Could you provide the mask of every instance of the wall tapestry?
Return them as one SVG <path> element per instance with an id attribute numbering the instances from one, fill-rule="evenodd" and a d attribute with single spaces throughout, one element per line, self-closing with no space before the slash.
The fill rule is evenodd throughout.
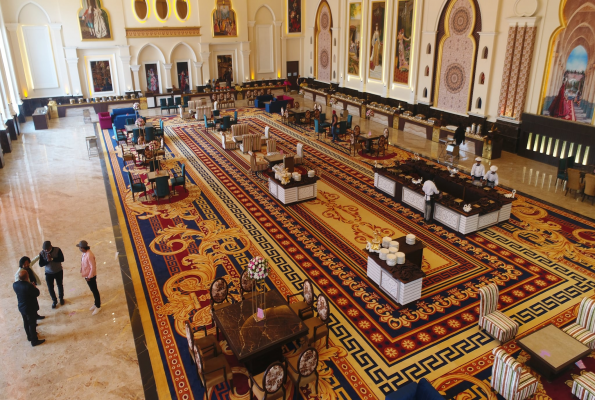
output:
<path id="1" fill-rule="evenodd" d="M 232 7 L 230 0 L 216 0 L 216 7 L 212 14 L 213 33 L 213 37 L 237 37 L 237 25 L 236 14 Z"/>
<path id="2" fill-rule="evenodd" d="M 595 99 L 594 74 L 594 68 L 589 66 L 589 59 L 592 66 L 595 55 L 595 37 L 591 29 L 584 28 L 595 26 L 595 13 L 583 11 L 587 9 L 592 10 L 595 6 L 595 0 L 568 0 L 563 10 L 566 27 L 559 31 L 550 50 L 550 61 L 548 78 L 545 85 L 541 111 L 543 115 L 574 121 L 586 123 L 592 123 Z"/>
<path id="3" fill-rule="evenodd" d="M 189 69 L 188 62 L 176 62 L 177 73 L 178 77 L 178 88 L 184 92 L 190 92 L 190 84 Z"/>
<path id="4" fill-rule="evenodd" d="M 414 13 L 414 0 L 404 0 L 398 2 L 397 19 L 397 37 L 394 76 L 394 82 L 407 84 L 409 76 L 411 51 L 413 47 L 412 41 Z"/>
<path id="5" fill-rule="evenodd" d="M 332 36 L 331 32 L 332 24 L 332 17 L 330 8 L 326 0 L 323 0 L 320 4 L 318 9 L 316 23 L 316 45 L 315 52 L 316 56 L 315 63 L 316 72 L 315 74 L 318 80 L 330 83 L 331 79 L 332 61 Z"/>
<path id="6" fill-rule="evenodd" d="M 113 39 L 111 29 L 111 25 L 108 12 L 102 8 L 102 0 L 81 0 L 81 7 L 78 12 L 78 16 L 81 36 L 81 40 L 109 40 Z"/>
<path id="7" fill-rule="evenodd" d="M 351 3 L 349 11 L 350 12 L 349 27 L 348 60 L 348 73 L 354 75 L 359 75 L 360 71 L 360 52 L 362 21 L 362 8 L 361 1 L 357 3 Z"/>
<path id="8" fill-rule="evenodd" d="M 100 94 L 104 92 L 113 92 L 113 86 L 111 68 L 109 60 L 103 60 L 101 61 L 90 61 L 92 80 L 93 90 L 95 94 Z"/>
<path id="9" fill-rule="evenodd" d="M 218 78 L 223 81 L 233 81 L 233 72 L 232 68 L 233 66 L 232 59 L 232 55 L 217 55 L 218 74 Z"/>
<path id="10" fill-rule="evenodd" d="M 153 63 L 149 64 L 145 64 L 145 73 L 147 84 L 147 90 L 156 93 L 160 93 L 159 82 L 159 68 L 157 63 Z"/>
<path id="11" fill-rule="evenodd" d="M 372 2 L 371 17 L 371 34 L 369 58 L 369 78 L 381 80 L 383 71 L 384 28 L 385 14 L 385 1 L 379 1 L 377 2 Z"/>
<path id="12" fill-rule="evenodd" d="M 441 62 L 438 67 L 435 102 L 437 108 L 462 114 L 466 114 L 468 109 L 475 54 L 475 39 L 469 35 L 474 30 L 475 20 L 475 10 L 470 0 L 452 0 L 445 18 L 446 24 L 446 34 L 442 39 L 440 48 Z"/>
<path id="13" fill-rule="evenodd" d="M 287 27 L 287 33 L 292 34 L 302 33 L 302 0 L 287 0 L 287 19 L 286 23 Z"/>

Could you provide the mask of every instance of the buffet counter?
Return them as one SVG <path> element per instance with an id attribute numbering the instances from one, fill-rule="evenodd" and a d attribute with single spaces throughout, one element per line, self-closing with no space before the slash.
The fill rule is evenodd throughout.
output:
<path id="1" fill-rule="evenodd" d="M 331 95 L 331 99 L 335 99 L 337 103 L 332 107 L 339 110 L 347 110 L 349 114 L 354 115 L 358 115 L 361 119 L 361 117 L 365 116 L 366 108 L 364 104 L 365 101 L 362 99 L 350 98 L 343 95 L 338 95 L 334 94 L 336 95 Z"/>
<path id="2" fill-rule="evenodd" d="M 323 98 L 324 100 L 323 102 L 325 106 L 328 106 L 328 100 L 330 100 L 330 95 L 322 90 L 316 89 L 311 88 L 306 86 L 303 86 L 299 89 L 304 92 L 304 99 L 308 99 L 314 101 L 312 102 L 316 102 L 318 97 L 319 101 Z"/>
<path id="3" fill-rule="evenodd" d="M 433 140 L 433 137 L 439 133 L 440 126 L 426 120 L 416 118 L 412 116 L 399 115 L 395 118 L 398 122 L 398 130 L 413 134 L 419 136 L 428 140 Z"/>
<path id="4" fill-rule="evenodd" d="M 312 177 L 302 176 L 301 181 L 296 181 L 292 180 L 289 184 L 283 185 L 280 180 L 273 177 L 269 177 L 269 192 L 277 199 L 285 205 L 299 202 L 316 198 L 317 196 L 317 182 L 320 178 L 317 176 Z"/>
<path id="5" fill-rule="evenodd" d="M 398 264 L 394 266 L 389 266 L 385 260 L 381 260 L 377 252 L 368 252 L 367 274 L 368 278 L 394 300 L 401 305 L 406 305 L 421 298 L 423 279 L 426 275 L 419 266 L 408 260 L 403 264 Z"/>
<path id="6" fill-rule="evenodd" d="M 476 156 L 491 160 L 496 159 L 501 157 L 502 147 L 502 140 L 500 136 L 490 135 L 483 136 L 481 135 L 466 133 L 465 138 L 465 144 L 460 144 L 460 150 L 472 153 Z M 439 139 L 445 139 L 449 136 L 454 136 L 454 130 L 442 127 L 439 133 Z"/>
<path id="7" fill-rule="evenodd" d="M 425 197 L 421 185 L 412 184 L 412 178 L 434 179 L 436 186 L 443 194 L 442 199 L 435 199 L 434 213 L 433 218 L 444 225 L 463 234 L 471 233 L 509 219 L 514 199 L 506 197 L 496 190 L 486 187 L 478 187 L 469 180 L 460 176 L 451 177 L 449 172 L 436 165 L 422 161 L 407 161 L 406 163 L 396 167 L 384 169 L 375 168 L 375 187 L 390 196 L 396 201 L 404 203 L 424 213 L 425 203 Z M 465 204 L 471 204 L 471 210 L 467 212 L 462 209 Z"/>

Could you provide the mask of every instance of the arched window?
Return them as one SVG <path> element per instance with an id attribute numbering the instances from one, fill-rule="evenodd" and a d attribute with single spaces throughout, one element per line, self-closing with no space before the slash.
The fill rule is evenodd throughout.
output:
<path id="1" fill-rule="evenodd" d="M 426 65 L 425 70 L 424 76 L 429 76 L 429 66 L 427 66 Z"/>
<path id="2" fill-rule="evenodd" d="M 431 54 L 431 51 L 432 47 L 430 43 L 427 44 L 426 54 Z"/>
<path id="3" fill-rule="evenodd" d="M 479 77 L 479 84 L 482 85 L 485 83 L 485 74 L 483 73 L 481 73 Z"/>
<path id="4" fill-rule="evenodd" d="M 481 109 L 482 107 L 482 99 L 480 98 L 478 98 L 476 102 L 476 107 L 477 109 Z"/>
<path id="5" fill-rule="evenodd" d="M 423 97 L 425 98 L 429 97 L 427 95 L 427 88 L 424 88 L 423 91 Z"/>
<path id="6" fill-rule="evenodd" d="M 482 59 L 487 59 L 488 57 L 488 48 L 486 47 L 484 47 L 482 51 Z"/>
<path id="7" fill-rule="evenodd" d="M 135 0 L 134 5 L 134 10 L 137 17 L 142 22 L 147 18 L 148 10 L 148 5 L 147 0 Z"/>

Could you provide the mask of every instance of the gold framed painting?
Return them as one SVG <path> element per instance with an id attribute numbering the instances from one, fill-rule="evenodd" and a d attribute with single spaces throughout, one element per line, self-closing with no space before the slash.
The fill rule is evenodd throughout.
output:
<path id="1" fill-rule="evenodd" d="M 368 55 L 369 71 L 368 75 L 369 79 L 379 80 L 383 80 L 384 51 L 385 33 L 385 27 L 386 1 L 374 1 L 371 3 L 370 24 L 370 45 Z"/>
<path id="2" fill-rule="evenodd" d="M 410 62 L 412 57 L 414 45 L 413 41 L 415 10 L 415 0 L 399 0 L 397 8 L 397 35 L 396 42 L 395 63 L 393 77 L 394 83 L 408 84 L 409 80 Z"/>
<path id="3" fill-rule="evenodd" d="M 291 36 L 298 36 L 302 34 L 302 14 L 303 16 L 302 0 L 285 0 L 285 15 L 286 35 Z"/>
<path id="4" fill-rule="evenodd" d="M 238 30 L 236 13 L 232 7 L 231 0 L 216 0 L 216 6 L 212 13 L 212 34 L 214 38 L 237 37 L 238 35 Z"/>
<path id="5" fill-rule="evenodd" d="M 81 41 L 92 41 L 113 40 L 112 28 L 109 14 L 107 10 L 103 8 L 102 4 L 103 0 L 81 0 L 81 8 L 78 10 L 77 15 L 81 37 Z"/>

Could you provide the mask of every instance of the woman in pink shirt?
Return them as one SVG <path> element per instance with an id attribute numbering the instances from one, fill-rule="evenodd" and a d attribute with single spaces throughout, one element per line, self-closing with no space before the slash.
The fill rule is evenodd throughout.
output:
<path id="1" fill-rule="evenodd" d="M 94 305 L 89 309 L 93 312 L 93 316 L 99 313 L 101 309 L 101 304 L 100 295 L 97 288 L 96 275 L 96 263 L 94 255 L 90 250 L 90 247 L 86 241 L 82 240 L 79 244 L 76 245 L 80 250 L 82 254 L 81 259 L 81 275 L 86 280 L 88 285 L 94 296 Z"/>

